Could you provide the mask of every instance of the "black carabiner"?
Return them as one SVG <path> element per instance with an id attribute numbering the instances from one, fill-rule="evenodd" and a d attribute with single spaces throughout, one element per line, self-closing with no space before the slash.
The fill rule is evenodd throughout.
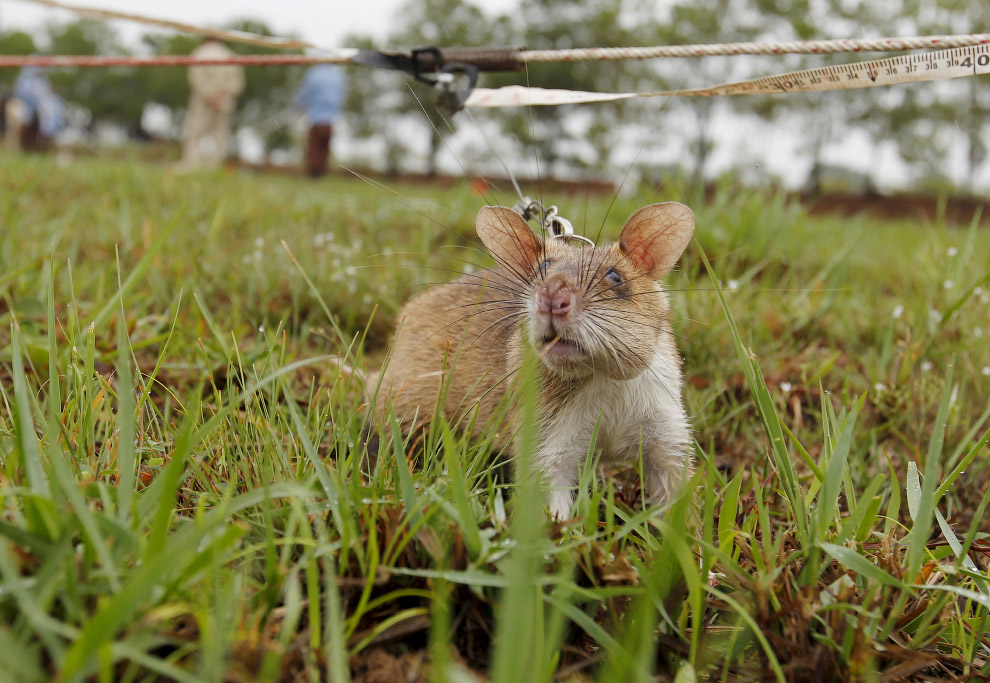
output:
<path id="1" fill-rule="evenodd" d="M 460 90 L 454 90 L 452 86 L 453 79 L 437 82 L 437 86 L 442 89 L 438 96 L 438 105 L 445 107 L 449 110 L 451 114 L 455 114 L 462 109 L 471 93 L 478 83 L 479 71 L 477 67 L 471 64 L 456 62 L 451 62 L 444 65 L 440 72 L 452 75 L 461 74 L 467 77 L 467 86 Z"/>
<path id="2" fill-rule="evenodd" d="M 418 81 L 431 85 L 437 85 L 436 73 L 442 71 L 444 64 L 444 59 L 442 53 L 438 47 L 434 46 L 412 49 L 410 53 L 411 60 L 409 72 Z M 422 58 L 425 54 L 432 58 L 426 64 Z"/>

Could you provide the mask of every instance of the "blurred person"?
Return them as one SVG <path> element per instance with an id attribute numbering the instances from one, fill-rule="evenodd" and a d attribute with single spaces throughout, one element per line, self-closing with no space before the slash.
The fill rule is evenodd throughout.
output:
<path id="1" fill-rule="evenodd" d="M 305 111 L 309 125 L 304 163 L 306 172 L 311 178 L 318 178 L 327 172 L 334 123 L 339 114 L 344 102 L 346 87 L 346 77 L 342 68 L 328 64 L 317 64 L 308 69 L 294 100 L 296 106 Z"/>
<path id="2" fill-rule="evenodd" d="M 225 157 L 231 130 L 231 120 L 237 100 L 245 85 L 244 70 L 240 65 L 205 65 L 189 67 L 188 73 L 191 95 L 184 125 L 181 168 L 216 167 L 222 163 Z M 216 39 L 208 39 L 191 53 L 195 57 L 205 59 L 226 59 L 236 54 Z"/>
<path id="3" fill-rule="evenodd" d="M 55 135 L 65 127 L 65 109 L 63 100 L 55 93 L 43 67 L 26 66 L 21 71 L 15 83 L 12 96 L 3 103 L 5 126 L 4 140 L 6 145 L 13 145 L 15 138 L 23 151 L 38 151 L 50 146 Z"/>

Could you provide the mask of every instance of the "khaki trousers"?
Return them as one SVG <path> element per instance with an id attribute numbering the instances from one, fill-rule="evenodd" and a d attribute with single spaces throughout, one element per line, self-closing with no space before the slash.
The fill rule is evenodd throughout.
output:
<path id="1" fill-rule="evenodd" d="M 230 136 L 231 108 L 216 109 L 210 105 L 205 97 L 194 95 L 191 98 L 184 126 L 182 152 L 182 165 L 192 167 L 218 167 L 225 159 Z"/>

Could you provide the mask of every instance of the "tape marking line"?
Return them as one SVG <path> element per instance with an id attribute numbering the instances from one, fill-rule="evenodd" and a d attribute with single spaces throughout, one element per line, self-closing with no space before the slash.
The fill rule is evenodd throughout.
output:
<path id="1" fill-rule="evenodd" d="M 653 97 L 700 97 L 754 94 L 778 94 L 792 92 L 814 92 L 875 87 L 898 84 L 968 77 L 990 73 L 990 45 L 977 45 L 869 61 L 810 69 L 697 89 L 633 93 L 612 93 L 566 90 L 519 86 L 508 86 L 496 89 L 476 88 L 467 99 L 465 107 L 548 106 Z"/>

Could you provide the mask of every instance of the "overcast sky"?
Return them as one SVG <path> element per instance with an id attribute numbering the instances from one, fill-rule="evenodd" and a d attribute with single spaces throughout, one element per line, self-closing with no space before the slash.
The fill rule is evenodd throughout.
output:
<path id="1" fill-rule="evenodd" d="M 341 42 L 346 34 L 359 33 L 383 36 L 389 28 L 391 13 L 402 4 L 402 0 L 239 0 L 169 0 L 165 2 L 146 0 L 87 0 L 83 2 L 67 0 L 66 4 L 86 5 L 202 25 L 217 25 L 238 18 L 248 17 L 262 19 L 278 34 L 295 34 L 318 45 L 328 47 L 347 47 Z M 20 0 L 0 0 L 0 30 L 31 29 L 53 19 L 61 21 L 77 18 L 75 13 L 51 9 Z M 143 25 L 119 21 L 114 23 L 129 40 L 148 30 Z M 495 4 L 502 6 L 509 2 L 502 1 Z"/>

